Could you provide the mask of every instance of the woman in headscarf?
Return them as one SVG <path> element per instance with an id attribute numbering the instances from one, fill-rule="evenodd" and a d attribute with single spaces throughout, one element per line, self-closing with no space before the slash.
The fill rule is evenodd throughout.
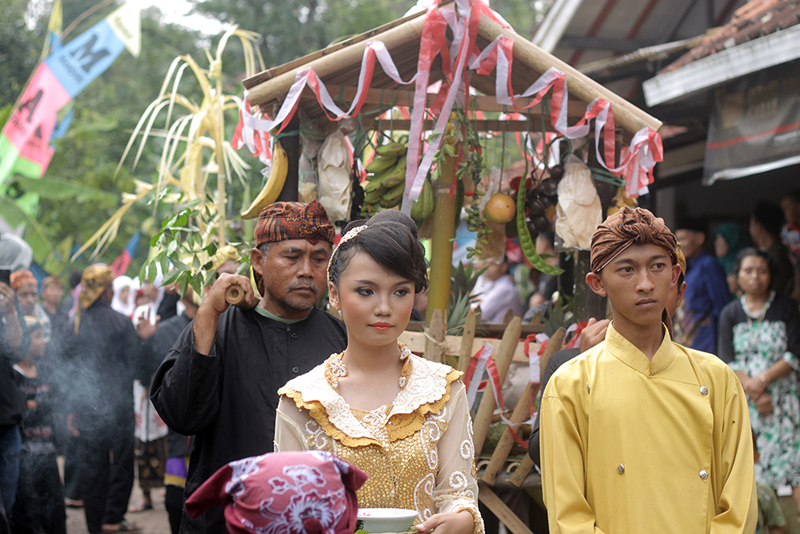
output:
<path id="1" fill-rule="evenodd" d="M 138 286 L 138 283 L 126 275 L 121 275 L 114 279 L 113 283 L 114 291 L 114 297 L 111 306 L 111 308 L 128 317 L 132 317 L 135 307 L 135 297 Z"/>
<path id="2" fill-rule="evenodd" d="M 743 249 L 750 246 L 749 232 L 740 224 L 736 222 L 728 222 L 719 225 L 714 228 L 712 232 L 714 240 L 715 253 L 718 261 L 722 265 L 725 272 L 729 288 L 732 294 L 736 294 L 739 290 L 737 282 L 737 275 L 733 273 L 737 255 Z"/>

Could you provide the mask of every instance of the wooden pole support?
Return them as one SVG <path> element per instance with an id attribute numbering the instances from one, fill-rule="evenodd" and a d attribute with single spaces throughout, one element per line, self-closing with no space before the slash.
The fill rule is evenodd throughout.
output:
<path id="1" fill-rule="evenodd" d="M 476 321 L 476 315 L 474 310 L 469 310 L 464 326 L 462 336 L 462 342 L 458 359 L 458 370 L 466 373 L 472 353 L 472 349 L 475 335 Z"/>
<path id="2" fill-rule="evenodd" d="M 441 364 L 443 360 L 442 348 L 445 337 L 445 324 L 444 324 L 441 310 L 435 310 L 432 317 L 428 331 L 428 337 L 426 345 L 426 350 L 425 354 L 427 359 Z"/>
<path id="3" fill-rule="evenodd" d="M 479 489 L 479 500 L 496 515 L 501 522 L 514 534 L 534 534 L 505 503 L 494 493 L 490 487 L 484 484 L 480 484 Z"/>
<path id="4" fill-rule="evenodd" d="M 488 382 L 474 421 L 474 434 L 473 438 L 476 456 L 480 454 L 491 423 L 494 410 L 496 406 L 491 381 Z M 501 385 L 504 381 L 517 344 L 519 340 L 521 329 L 521 318 L 515 317 L 509 324 L 504 333 L 500 346 L 495 355 L 495 364 Z"/>
<path id="5" fill-rule="evenodd" d="M 455 197 L 450 197 L 449 192 L 455 178 L 457 158 L 446 156 L 441 164 L 441 173 L 434 184 L 435 200 L 433 231 L 431 242 L 430 277 L 427 306 L 427 319 L 431 320 L 434 310 L 442 310 L 443 320 L 446 324 L 450 298 L 453 248 L 452 241 L 455 236 L 456 224 L 456 202 Z"/>
<path id="6" fill-rule="evenodd" d="M 481 481 L 490 485 L 494 485 L 503 466 L 514 443 L 514 439 L 511 433 L 511 428 L 507 427 L 503 433 L 494 450 L 488 465 L 484 471 Z M 534 385 L 528 382 L 510 418 L 511 423 L 520 423 L 526 420 L 529 416 L 530 401 Z"/>
<path id="7" fill-rule="evenodd" d="M 542 355 L 540 358 L 540 376 L 542 376 L 545 368 L 550 357 L 562 348 L 564 339 L 566 335 L 566 330 L 561 326 L 553 335 L 548 342 Z"/>
<path id="8" fill-rule="evenodd" d="M 522 461 L 513 474 L 508 480 L 512 485 L 519 487 L 524 481 L 534 466 L 533 461 L 530 456 L 526 455 L 525 456 Z"/>

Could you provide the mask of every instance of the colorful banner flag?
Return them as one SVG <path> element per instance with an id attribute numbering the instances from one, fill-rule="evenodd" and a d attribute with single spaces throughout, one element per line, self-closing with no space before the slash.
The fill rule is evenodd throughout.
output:
<path id="1" fill-rule="evenodd" d="M 113 273 L 115 278 L 124 274 L 129 266 L 135 253 L 141 238 L 140 232 L 136 232 L 129 241 L 121 253 L 114 261 L 110 267 Z"/>
<path id="2" fill-rule="evenodd" d="M 55 45 L 53 51 L 44 62 L 39 64 L 19 103 L 12 113 L 0 134 L 0 185 L 16 172 L 32 179 L 43 175 L 55 150 L 49 144 L 57 122 L 57 112 L 98 76 L 107 69 L 126 47 L 136 57 L 140 50 L 140 6 L 133 3 L 127 3 L 65 46 Z M 62 135 L 70 121 L 64 119 L 59 125 L 59 134 Z M 52 31 L 58 27 L 51 17 Z"/>

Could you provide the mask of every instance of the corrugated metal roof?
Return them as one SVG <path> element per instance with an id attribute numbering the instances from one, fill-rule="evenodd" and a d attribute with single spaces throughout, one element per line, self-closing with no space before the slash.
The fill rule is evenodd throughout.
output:
<path id="1" fill-rule="evenodd" d="M 726 22 L 736 8 L 745 4 L 744 0 L 584 0 L 571 16 L 551 53 L 570 64 L 577 67 L 603 60 L 608 60 L 640 49 L 693 38 L 706 32 L 708 28 L 718 26 Z M 563 8 L 573 0 L 556 0 L 547 16 L 554 19 L 564 12 Z M 546 19 L 540 27 L 545 31 L 554 31 Z M 542 40 L 543 36 L 536 34 L 534 42 Z"/>
<path id="2" fill-rule="evenodd" d="M 735 12 L 731 20 L 716 31 L 704 37 L 702 41 L 690 51 L 665 68 L 661 72 L 669 72 L 700 59 L 760 37 L 768 35 L 795 25 L 800 21 L 800 4 L 793 1 L 781 0 L 752 0 Z"/>

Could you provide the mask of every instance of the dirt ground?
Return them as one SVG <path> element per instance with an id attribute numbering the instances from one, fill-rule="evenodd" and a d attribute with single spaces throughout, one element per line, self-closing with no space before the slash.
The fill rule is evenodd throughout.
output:
<path id="1" fill-rule="evenodd" d="M 127 514 L 126 518 L 129 523 L 135 523 L 142 527 L 141 534 L 171 534 L 167 513 L 164 507 L 164 488 L 157 488 L 152 491 L 153 510 Z M 67 534 L 88 534 L 83 507 L 82 509 L 67 508 Z M 137 479 L 130 500 L 130 506 L 142 502 L 142 494 Z"/>

